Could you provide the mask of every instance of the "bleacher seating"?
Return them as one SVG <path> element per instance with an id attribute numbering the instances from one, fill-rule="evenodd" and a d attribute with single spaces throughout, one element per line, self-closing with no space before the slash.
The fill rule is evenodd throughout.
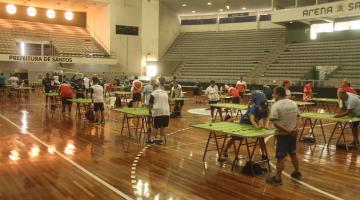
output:
<path id="1" fill-rule="evenodd" d="M 176 74 L 179 80 L 188 81 L 208 81 L 212 79 L 217 80 L 236 80 L 245 75 L 249 72 L 271 52 L 273 48 L 284 42 L 285 34 L 285 29 L 263 29 L 259 30 L 226 31 L 220 32 L 193 32 L 180 34 L 172 46 L 161 60 L 179 60 L 183 61 L 182 67 L 178 70 Z"/>
<path id="2" fill-rule="evenodd" d="M 331 74 L 331 78 L 339 79 L 350 78 L 350 79 L 359 78 L 360 72 L 360 61 L 360 40 L 348 40 L 344 41 L 314 42 L 289 44 L 287 48 L 283 51 L 267 69 L 264 75 L 264 79 L 283 79 L 285 78 L 295 80 L 308 79 L 307 75 L 313 71 L 316 66 L 337 66 L 340 68 Z"/>
<path id="3" fill-rule="evenodd" d="M 55 48 L 55 55 L 58 56 L 92 57 L 105 57 L 109 55 L 106 52 L 95 40 L 87 30 L 81 27 L 52 24 L 14 20 L 0 19 L 0 53 L 7 54 L 14 54 L 18 53 L 16 45 L 16 40 L 18 39 L 31 38 L 31 40 L 46 41 L 50 42 Z"/>

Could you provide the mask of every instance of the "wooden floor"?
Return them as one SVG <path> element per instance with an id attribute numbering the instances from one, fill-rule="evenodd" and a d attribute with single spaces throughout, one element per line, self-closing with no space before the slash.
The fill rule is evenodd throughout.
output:
<path id="1" fill-rule="evenodd" d="M 360 199 L 360 157 L 359 150 L 338 150 L 332 145 L 330 149 L 321 150 L 324 143 L 320 138 L 317 146 L 298 144 L 298 151 L 303 177 L 302 182 L 296 182 L 284 174 L 282 186 L 271 186 L 264 183 L 265 176 L 252 177 L 242 174 L 239 168 L 233 172 L 230 170 L 233 153 L 229 155 L 229 161 L 218 163 L 216 152 L 209 152 L 204 163 L 202 159 L 203 153 L 208 135 L 206 131 L 189 128 L 191 124 L 208 121 L 209 117 L 185 112 L 191 108 L 205 108 L 206 104 L 195 104 L 191 101 L 186 101 L 182 118 L 171 120 L 170 128 L 167 129 L 167 144 L 147 146 L 138 143 L 127 135 L 119 136 L 121 115 L 111 112 L 105 126 L 91 125 L 76 116 L 74 112 L 70 114 L 53 113 L 45 108 L 43 97 L 39 91 L 31 94 L 30 100 L 16 103 L 14 98 L 0 97 L 0 200 L 34 199 L 38 200 L 67 199 L 169 199 L 278 199 Z M 273 141 L 271 137 L 267 143 L 272 163 L 275 163 Z M 288 160 L 285 172 L 289 175 L 292 171 L 291 164 Z M 327 137 L 334 124 L 326 124 Z M 347 133 L 348 139 L 352 137 Z"/>

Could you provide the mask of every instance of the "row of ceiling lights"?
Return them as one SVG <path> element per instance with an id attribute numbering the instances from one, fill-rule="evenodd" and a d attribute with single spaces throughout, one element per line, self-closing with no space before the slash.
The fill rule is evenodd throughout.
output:
<path id="1" fill-rule="evenodd" d="M 8 4 L 6 7 L 6 10 L 8 14 L 12 15 L 16 14 L 17 10 L 16 6 L 12 4 Z M 31 17 L 33 17 L 37 15 L 37 9 L 33 7 L 28 7 L 27 10 L 27 14 Z M 56 16 L 56 12 L 54 10 L 50 9 L 49 8 L 46 12 L 47 17 L 50 19 L 54 19 Z M 64 15 L 65 19 L 69 21 L 73 20 L 74 16 L 73 12 L 69 11 L 66 11 Z"/>
<path id="2" fill-rule="evenodd" d="M 225 5 L 225 8 L 228 10 L 230 10 L 230 4 L 229 3 Z M 188 4 L 184 3 L 183 2 L 182 7 L 186 7 L 187 5 Z M 212 5 L 212 2 L 208 2 L 207 5 L 210 6 Z M 225 10 L 221 8 L 220 10 L 219 8 L 219 12 L 223 12 Z M 246 7 L 242 7 L 242 10 L 246 10 Z M 193 9 L 192 13 L 196 13 L 195 9 L 194 11 Z"/>

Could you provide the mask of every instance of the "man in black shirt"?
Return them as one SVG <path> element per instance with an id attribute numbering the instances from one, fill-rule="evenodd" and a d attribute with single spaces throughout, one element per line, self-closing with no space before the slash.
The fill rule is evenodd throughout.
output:
<path id="1" fill-rule="evenodd" d="M 42 84 L 44 87 L 44 92 L 46 93 L 50 93 L 51 91 L 51 81 L 50 74 L 48 73 L 46 73 L 46 77 L 42 80 Z M 46 107 L 45 105 L 46 109 L 48 105 L 48 96 L 47 95 L 45 100 L 46 102 Z"/>

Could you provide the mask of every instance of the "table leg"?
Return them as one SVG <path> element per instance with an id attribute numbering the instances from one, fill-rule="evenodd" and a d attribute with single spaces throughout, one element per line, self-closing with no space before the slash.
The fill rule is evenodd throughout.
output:
<path id="1" fill-rule="evenodd" d="M 125 124 L 125 121 L 128 122 L 127 118 L 127 114 L 125 113 L 122 121 L 121 133 L 120 133 L 122 136 L 124 128 Z M 128 125 L 128 124 L 127 123 L 127 125 Z"/>
<path id="2" fill-rule="evenodd" d="M 271 172 L 271 168 L 270 164 L 269 157 L 267 150 L 265 141 L 263 137 L 258 140 L 260 140 L 259 142 L 262 153 L 265 155 L 267 160 L 266 161 L 268 166 L 269 172 Z"/>
<path id="3" fill-rule="evenodd" d="M 208 150 L 208 148 L 210 141 L 211 137 L 213 133 L 214 132 L 210 131 L 209 136 L 207 141 L 206 146 L 203 157 L 203 162 L 205 159 L 205 157 Z"/>
<path id="4" fill-rule="evenodd" d="M 321 120 L 319 120 L 320 125 L 321 127 L 322 133 L 324 140 L 325 144 L 326 142 L 326 138 L 324 130 L 323 124 Z"/>
<path id="5" fill-rule="evenodd" d="M 342 137 L 347 151 L 349 150 L 348 145 L 346 141 L 345 134 L 344 132 L 346 127 L 348 123 L 342 124 L 340 122 L 341 131 L 340 135 L 337 141 L 336 145 L 338 145 L 341 138 Z"/>
<path id="6" fill-rule="evenodd" d="M 236 162 L 240 159 L 238 157 L 240 149 L 240 148 L 242 144 L 243 140 L 243 138 L 240 138 L 240 142 L 238 147 L 236 147 L 235 156 L 234 161 L 233 161 L 231 170 L 234 170 Z M 233 142 L 236 144 L 236 141 Z"/>
<path id="7" fill-rule="evenodd" d="M 250 168 L 251 170 L 252 176 L 255 176 L 255 174 L 253 166 L 252 158 L 254 154 L 254 150 L 255 151 L 258 140 L 259 139 L 256 139 L 255 144 L 253 148 L 253 150 L 250 154 L 249 143 L 248 145 L 248 141 L 245 137 L 246 148 L 247 146 L 247 151 L 249 159 Z"/>
<path id="8" fill-rule="evenodd" d="M 336 123 L 330 137 L 327 144 L 327 148 L 329 148 L 330 143 L 333 138 L 334 135 L 336 131 L 338 126 L 339 126 L 340 122 L 336 122 Z"/>
<path id="9" fill-rule="evenodd" d="M 223 161 L 221 159 L 223 150 L 226 142 L 227 136 L 228 135 L 225 135 L 221 148 L 219 156 L 218 161 Z"/>
<path id="10" fill-rule="evenodd" d="M 303 124 L 303 127 L 299 138 L 299 142 L 300 142 L 304 132 L 306 125 L 309 120 L 312 120 L 308 118 L 306 118 Z"/>

